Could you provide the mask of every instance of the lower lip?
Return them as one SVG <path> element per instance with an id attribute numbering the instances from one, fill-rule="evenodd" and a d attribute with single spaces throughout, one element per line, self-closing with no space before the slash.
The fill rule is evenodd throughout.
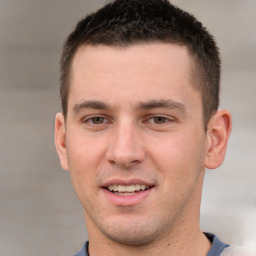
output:
<path id="1" fill-rule="evenodd" d="M 128 195 L 124 196 L 115 194 L 104 188 L 103 190 L 104 194 L 109 202 L 114 205 L 119 206 L 132 206 L 137 205 L 143 202 L 149 195 L 152 192 L 153 188 L 153 187 L 144 191 L 140 191 L 135 193 L 136 194 Z"/>

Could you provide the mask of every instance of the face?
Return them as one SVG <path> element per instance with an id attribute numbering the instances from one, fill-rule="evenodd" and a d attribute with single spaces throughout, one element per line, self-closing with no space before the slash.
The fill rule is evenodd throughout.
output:
<path id="1" fill-rule="evenodd" d="M 207 146 L 207 138 L 204 130 L 201 94 L 192 87 L 191 70 L 191 59 L 186 47 L 170 44 L 152 43 L 150 44 L 140 44 L 122 48 L 102 46 L 86 46 L 79 48 L 73 60 L 70 92 L 68 103 L 68 113 L 65 121 L 61 114 L 57 115 L 57 126 L 62 147 L 60 155 L 62 167 L 70 172 L 72 183 L 84 210 L 89 236 L 95 234 L 121 243 L 137 245 L 147 243 L 167 235 L 178 227 L 191 225 L 192 220 L 198 215 Z"/>

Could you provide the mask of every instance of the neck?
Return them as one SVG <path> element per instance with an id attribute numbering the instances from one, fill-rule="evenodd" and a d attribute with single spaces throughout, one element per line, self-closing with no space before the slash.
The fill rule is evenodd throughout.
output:
<path id="1" fill-rule="evenodd" d="M 90 239 L 89 246 L 89 252 L 90 256 L 101 256 L 103 251 L 105 256 L 115 256 L 119 255 L 126 256 L 130 255 L 145 256 L 161 255 L 164 256 L 176 255 L 183 256 L 187 255 L 194 256 L 205 256 L 210 249 L 211 245 L 209 241 L 206 237 L 202 232 L 199 231 L 190 235 L 189 231 L 184 237 L 184 233 L 179 236 L 174 236 L 163 241 L 157 241 L 154 243 L 147 244 L 145 245 L 135 246 L 120 244 L 113 241 L 107 241 L 99 246 L 98 242 Z"/>

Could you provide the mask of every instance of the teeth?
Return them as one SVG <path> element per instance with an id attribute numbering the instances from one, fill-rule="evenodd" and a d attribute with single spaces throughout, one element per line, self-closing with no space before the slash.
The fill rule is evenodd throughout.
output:
<path id="1" fill-rule="evenodd" d="M 109 191 L 121 193 L 134 193 L 136 191 L 143 191 L 149 188 L 149 186 L 137 184 L 135 184 L 133 185 L 126 186 L 120 185 L 111 185 L 107 187 Z"/>

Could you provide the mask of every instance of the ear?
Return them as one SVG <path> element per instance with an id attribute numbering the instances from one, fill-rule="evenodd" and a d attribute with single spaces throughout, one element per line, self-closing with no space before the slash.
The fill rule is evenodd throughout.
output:
<path id="1" fill-rule="evenodd" d="M 225 156 L 228 141 L 231 131 L 232 126 L 231 115 L 229 111 L 225 110 L 218 110 L 214 115 L 209 122 L 207 132 L 207 152 L 206 157 L 204 163 L 204 167 L 210 169 L 214 169 L 218 167 L 223 163 Z"/>
<path id="2" fill-rule="evenodd" d="M 56 148 L 60 161 L 60 163 L 63 169 L 67 171 L 68 171 L 68 162 L 66 144 L 66 134 L 65 119 L 62 113 L 57 113 L 55 119 L 55 144 Z"/>

